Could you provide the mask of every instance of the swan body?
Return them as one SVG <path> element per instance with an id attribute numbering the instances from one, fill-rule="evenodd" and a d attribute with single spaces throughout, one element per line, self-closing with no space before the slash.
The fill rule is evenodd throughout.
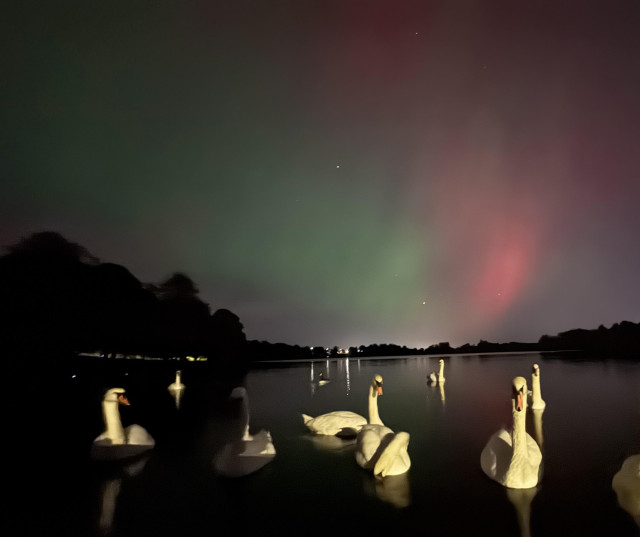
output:
<path id="1" fill-rule="evenodd" d="M 512 402 L 513 424 L 512 432 L 502 428 L 491 437 L 481 454 L 481 468 L 487 476 L 508 488 L 523 489 L 534 487 L 538 484 L 542 457 L 539 446 L 535 441 L 526 431 L 526 399 L 527 393 L 526 380 L 522 377 L 516 377 L 513 381 L 513 391 Z"/>
<path id="2" fill-rule="evenodd" d="M 541 398 L 540 377 L 540 369 L 538 364 L 534 364 L 532 374 L 532 403 L 531 408 L 534 410 L 539 410 L 544 409 L 546 405 L 545 401 Z"/>
<path id="3" fill-rule="evenodd" d="M 102 403 L 102 409 L 105 426 L 105 431 L 94 440 L 91 449 L 91 457 L 97 460 L 120 460 L 137 456 L 154 447 L 155 442 L 152 436 L 140 425 L 134 424 L 124 428 L 121 421 L 118 405 L 122 404 L 126 406 L 130 405 L 123 388 L 111 388 L 105 393 Z"/>
<path id="4" fill-rule="evenodd" d="M 382 376 L 376 375 L 369 390 L 368 406 L 369 412 L 369 420 L 358 414 L 350 411 L 335 411 L 318 416 L 314 418 L 306 414 L 302 414 L 304 423 L 314 434 L 335 435 L 349 437 L 353 437 L 368 423 L 382 423 L 379 418 L 377 400 L 377 396 L 382 394 Z"/>
<path id="5" fill-rule="evenodd" d="M 612 480 L 612 488 L 616 494 L 619 505 L 633 517 L 637 525 L 640 526 L 640 453 L 629 457 L 624 461 L 620 469 L 614 476 Z"/>
<path id="6" fill-rule="evenodd" d="M 270 432 L 265 430 L 261 430 L 253 435 L 249 434 L 249 410 L 247 393 L 245 387 L 237 387 L 230 393 L 230 399 L 241 403 L 241 417 L 234 425 L 234 431 L 231 438 L 224 445 L 214 459 L 214 468 L 218 474 L 227 477 L 242 477 L 253 473 L 261 469 L 274 459 L 276 452 Z"/>
<path id="7" fill-rule="evenodd" d="M 330 379 L 328 379 L 324 378 L 322 373 L 320 373 L 318 377 L 318 381 L 317 382 L 319 386 L 322 386 L 328 384 L 330 381 Z"/>
<path id="8" fill-rule="evenodd" d="M 182 383 L 181 378 L 182 370 L 177 370 L 179 371 L 176 371 L 175 381 L 169 385 L 168 390 L 172 392 L 184 390 L 186 386 Z"/>
<path id="9" fill-rule="evenodd" d="M 439 369 L 438 374 L 434 371 L 429 374 L 427 379 L 429 383 L 435 384 L 436 383 L 444 383 L 446 379 L 445 380 L 444 373 L 444 360 L 440 358 L 439 363 Z"/>
<path id="10" fill-rule="evenodd" d="M 368 424 L 357 434 L 356 461 L 358 465 L 367 470 L 372 470 L 375 477 L 382 477 L 400 475 L 405 473 L 409 470 L 411 463 L 407 450 L 410 438 L 409 434 L 405 432 L 394 433 L 391 429 L 383 425 Z"/>

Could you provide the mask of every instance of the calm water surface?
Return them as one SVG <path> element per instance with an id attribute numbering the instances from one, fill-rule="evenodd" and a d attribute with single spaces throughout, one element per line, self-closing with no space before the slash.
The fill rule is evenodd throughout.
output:
<path id="1" fill-rule="evenodd" d="M 561 355 L 446 356 L 444 389 L 426 384 L 427 373 L 437 369 L 439 357 L 314 361 L 283 364 L 264 365 L 251 371 L 246 379 L 251 409 L 251 430 L 270 429 L 277 452 L 275 460 L 253 476 L 230 481 L 214 475 L 211 462 L 228 429 L 229 409 L 224 403 L 224 388 L 194 370 L 184 368 L 183 381 L 187 387 L 179 409 L 165 388 L 173 381 L 173 370 L 123 363 L 108 371 L 96 364 L 69 366 L 65 379 L 52 386 L 28 386 L 24 389 L 30 404 L 22 404 L 18 422 L 27 429 L 27 441 L 13 465 L 21 475 L 15 516 L 23 534 L 102 536 L 339 535 L 387 532 L 400 535 L 493 535 L 498 536 L 639 535 L 634 519 L 619 506 L 610 481 L 626 457 L 640 452 L 640 365 L 626 361 L 578 362 Z M 480 469 L 480 454 L 489 437 L 501 427 L 511 425 L 510 389 L 513 376 L 525 376 L 530 384 L 531 365 L 540 364 L 543 397 L 548 405 L 537 421 L 529 410 L 528 431 L 542 445 L 544 476 L 536 490 L 511 493 L 485 476 Z M 384 395 L 379 401 L 381 419 L 394 430 L 410 432 L 411 469 L 405 476 L 378 481 L 355 464 L 353 443 L 308 434 L 299 414 L 316 415 L 341 408 L 367 415 L 367 388 L 376 372 L 384 377 Z M 103 465 L 87 458 L 91 440 L 103 430 L 99 403 L 104 389 L 118 385 L 127 388 L 132 405 L 122 410 L 123 423 L 141 423 L 156 438 L 156 449 L 134 465 Z M 323 387 L 310 381 L 321 372 L 332 381 Z"/>

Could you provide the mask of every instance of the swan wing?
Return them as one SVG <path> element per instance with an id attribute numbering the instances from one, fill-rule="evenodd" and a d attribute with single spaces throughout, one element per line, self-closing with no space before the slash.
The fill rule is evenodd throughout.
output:
<path id="1" fill-rule="evenodd" d="M 155 441 L 151 435 L 141 426 L 134 423 L 125 429 L 126 440 L 128 445 L 137 445 L 151 447 L 155 446 Z"/>
<path id="2" fill-rule="evenodd" d="M 486 475 L 495 481 L 502 482 L 508 470 L 513 450 L 511 435 L 504 427 L 492 435 L 481 453 L 481 468 Z"/>
<path id="3" fill-rule="evenodd" d="M 405 432 L 399 432 L 393 438 L 379 456 L 373 471 L 374 475 L 383 477 L 402 474 L 408 471 L 411 465 L 407 450 L 410 438 L 409 434 Z"/>
<path id="4" fill-rule="evenodd" d="M 370 424 L 362 428 L 357 437 L 356 456 L 356 460 L 359 465 L 366 469 L 373 469 L 382 451 L 392 439 L 394 434 L 392 430 L 385 426 Z"/>
<path id="5" fill-rule="evenodd" d="M 358 431 L 367 424 L 367 420 L 362 416 L 350 411 L 336 411 L 311 418 L 303 413 L 303 419 L 305 424 L 313 433 L 320 434 L 335 435 L 340 433 L 344 434 L 348 428 Z"/>

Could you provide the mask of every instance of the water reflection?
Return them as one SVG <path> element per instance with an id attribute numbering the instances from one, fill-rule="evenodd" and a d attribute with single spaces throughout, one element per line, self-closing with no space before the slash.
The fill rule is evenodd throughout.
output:
<path id="1" fill-rule="evenodd" d="M 141 459 L 126 464 L 120 463 L 115 463 L 115 466 L 110 467 L 110 477 L 106 479 L 101 483 L 100 490 L 100 505 L 98 521 L 98 526 L 99 532 L 103 535 L 108 535 L 113 529 L 116 509 L 118 498 L 120 494 L 123 482 L 141 473 L 149 458 L 149 454 L 143 455 Z"/>
<path id="2" fill-rule="evenodd" d="M 346 394 L 349 395 L 350 391 L 350 379 L 349 362 L 349 358 L 347 358 L 346 361 Z"/>
<path id="3" fill-rule="evenodd" d="M 371 495 L 375 495 L 380 500 L 390 504 L 397 508 L 407 508 L 411 503 L 409 472 L 403 474 L 391 476 L 387 476 L 383 478 L 368 476 L 363 480 L 363 485 L 365 492 Z"/>
<path id="4" fill-rule="evenodd" d="M 612 488 L 616 494 L 618 503 L 634 520 L 639 527 L 640 525 L 640 453 L 626 458 L 620 469 L 614 476 L 612 482 Z"/>
<path id="5" fill-rule="evenodd" d="M 266 430 L 261 430 L 257 433 L 251 435 L 249 426 L 250 420 L 248 395 L 245 387 L 240 386 L 233 389 L 229 397 L 230 411 L 228 418 L 229 428 L 223 448 L 214 455 L 213 465 L 216 472 L 226 477 L 241 477 L 256 472 L 273 460 L 276 453 L 270 432 Z"/>
<path id="6" fill-rule="evenodd" d="M 317 449 L 324 451 L 347 451 L 352 449 L 356 446 L 356 441 L 355 437 L 351 438 L 343 438 L 332 435 L 318 435 L 315 434 L 311 435 L 305 435 L 314 445 Z"/>
<path id="7" fill-rule="evenodd" d="M 516 489 L 506 488 L 506 496 L 515 508 L 520 532 L 520 537 L 530 537 L 531 535 L 530 521 L 531 517 L 531 504 L 538 491 L 537 487 L 525 489 Z"/>

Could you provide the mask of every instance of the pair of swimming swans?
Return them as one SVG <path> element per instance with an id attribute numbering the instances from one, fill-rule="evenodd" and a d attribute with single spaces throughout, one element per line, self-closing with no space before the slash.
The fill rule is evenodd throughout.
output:
<path id="1" fill-rule="evenodd" d="M 443 384 L 446 380 L 444 376 L 444 360 L 440 358 L 439 363 L 439 372 L 437 373 L 434 371 L 429 374 L 427 379 L 429 383 L 434 384 L 438 383 Z"/>
<path id="2" fill-rule="evenodd" d="M 276 453 L 270 432 L 262 429 L 257 433 L 252 435 L 249 431 L 249 406 L 247 390 L 241 386 L 233 389 L 230 395 L 229 399 L 233 405 L 239 405 L 239 417 L 233 421 L 230 437 L 214 458 L 214 468 L 218 474 L 227 477 L 242 477 L 256 472 L 273 460 Z"/>
<path id="3" fill-rule="evenodd" d="M 537 442 L 526 432 L 526 416 L 528 391 L 525 377 L 515 377 L 512 383 L 512 406 L 513 426 L 511 432 L 504 429 L 497 431 L 489 440 L 481 454 L 481 468 L 487 476 L 508 488 L 517 489 L 525 489 L 534 487 L 539 483 L 542 454 Z"/>
<path id="4" fill-rule="evenodd" d="M 119 409 L 120 404 L 129 407 L 130 403 L 123 388 L 112 388 L 106 391 L 102 401 L 102 409 L 105 431 L 93 441 L 90 454 L 95 460 L 115 461 L 135 457 L 155 447 L 155 440 L 144 428 L 137 424 L 133 424 L 125 428 L 122 424 Z"/>
<path id="5" fill-rule="evenodd" d="M 383 394 L 383 380 L 381 375 L 375 375 L 369 387 L 368 400 L 369 420 L 357 414 L 349 411 L 338 411 L 325 414 L 314 418 L 302 413 L 305 425 L 316 434 L 343 436 L 352 436 L 356 433 L 356 452 L 355 456 L 357 464 L 367 470 L 371 470 L 376 477 L 383 477 L 402 474 L 408 471 L 411 464 L 407 449 L 411 435 L 405 432 L 394 433 L 390 428 L 386 427 L 380 418 L 378 408 L 378 397 Z"/>

